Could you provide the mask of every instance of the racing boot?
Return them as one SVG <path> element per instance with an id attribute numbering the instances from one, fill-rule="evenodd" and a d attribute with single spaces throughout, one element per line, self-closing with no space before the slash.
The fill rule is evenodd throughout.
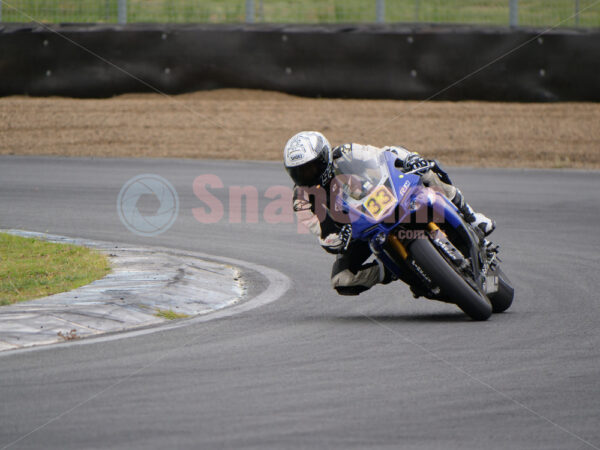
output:
<path id="1" fill-rule="evenodd" d="M 496 226 L 495 221 L 480 213 L 475 212 L 465 200 L 463 195 L 459 189 L 456 189 L 456 194 L 451 201 L 458 209 L 469 224 L 475 228 L 477 228 L 483 232 L 486 237 L 495 230 Z"/>

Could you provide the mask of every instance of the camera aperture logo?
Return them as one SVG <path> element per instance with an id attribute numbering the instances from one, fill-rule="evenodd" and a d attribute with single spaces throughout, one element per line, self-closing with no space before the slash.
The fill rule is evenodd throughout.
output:
<path id="1" fill-rule="evenodd" d="M 117 199 L 117 208 L 120 220 L 133 234 L 149 237 L 158 235 L 168 230 L 173 224 L 177 218 L 179 210 L 179 199 L 176 191 L 169 181 L 159 175 L 151 174 L 141 174 L 127 181 L 122 187 Z"/>

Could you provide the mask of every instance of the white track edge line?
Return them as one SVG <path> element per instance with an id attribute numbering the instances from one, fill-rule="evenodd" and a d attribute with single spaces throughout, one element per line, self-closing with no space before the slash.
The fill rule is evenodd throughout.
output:
<path id="1" fill-rule="evenodd" d="M 144 247 L 151 250 L 206 259 L 247 269 L 257 272 L 264 276 L 268 282 L 266 289 L 255 296 L 232 306 L 182 321 L 135 330 L 112 332 L 106 335 L 98 335 L 90 336 L 80 340 L 43 345 L 11 350 L 0 352 L 0 358 L 12 355 L 38 351 L 54 350 L 67 347 L 113 341 L 121 339 L 136 337 L 198 324 L 239 314 L 264 306 L 279 299 L 288 291 L 292 284 L 291 279 L 284 274 L 274 269 L 259 264 L 228 257 L 224 257 L 198 252 L 183 251 L 166 247 L 154 247 Z M 91 239 L 66 237 L 70 239 L 84 239 L 91 242 L 106 243 L 108 241 L 95 241 Z M 48 236 L 65 238 L 65 236 L 53 235 L 48 234 Z M 114 243 L 123 246 L 133 244 Z"/>

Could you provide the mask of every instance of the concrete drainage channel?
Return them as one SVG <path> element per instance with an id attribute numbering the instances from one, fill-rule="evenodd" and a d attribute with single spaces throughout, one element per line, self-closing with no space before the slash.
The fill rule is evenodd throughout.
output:
<path id="1" fill-rule="evenodd" d="M 273 269 L 243 261 L 203 254 L 153 247 L 141 247 L 15 230 L 2 230 L 12 234 L 61 243 L 70 243 L 94 248 L 108 255 L 113 270 L 109 275 L 86 286 L 67 292 L 0 308 L 0 351 L 23 349 L 60 342 L 79 343 L 96 341 L 82 338 L 102 335 L 107 339 L 115 339 L 183 326 L 240 313 L 277 300 L 290 286 L 289 278 Z M 168 320 L 160 315 L 185 318 L 180 320 Z"/>

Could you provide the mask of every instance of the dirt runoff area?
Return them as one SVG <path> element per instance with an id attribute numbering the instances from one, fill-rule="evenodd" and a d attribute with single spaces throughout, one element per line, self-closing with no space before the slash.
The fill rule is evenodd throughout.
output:
<path id="1" fill-rule="evenodd" d="M 323 131 L 334 145 L 349 142 L 367 143 L 379 146 L 397 144 L 453 166 L 563 168 L 600 168 L 600 103 L 561 103 L 533 104 L 474 102 L 435 102 L 301 98 L 274 92 L 224 89 L 169 97 L 156 94 L 131 94 L 108 99 L 84 99 L 9 97 L 0 99 L 0 154 L 114 157 L 147 157 L 281 160 L 283 146 L 290 136 L 301 130 Z"/>

